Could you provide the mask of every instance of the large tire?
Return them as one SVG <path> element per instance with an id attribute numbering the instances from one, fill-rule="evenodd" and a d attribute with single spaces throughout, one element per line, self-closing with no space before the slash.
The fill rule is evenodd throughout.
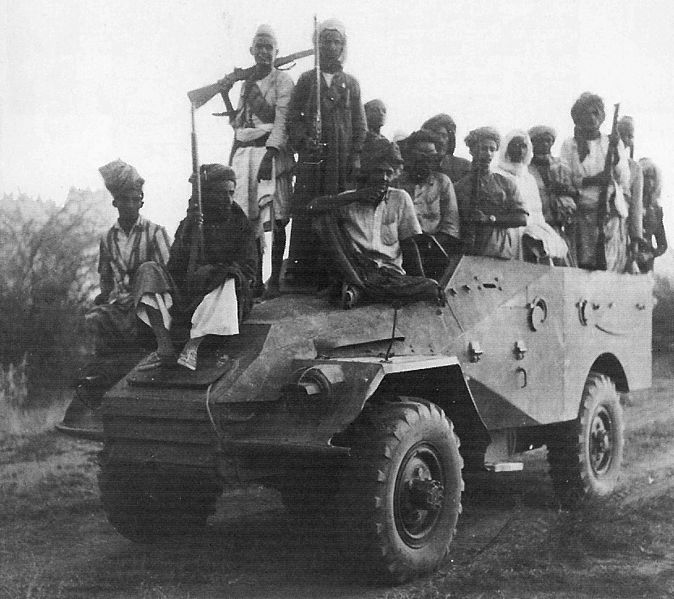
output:
<path id="1" fill-rule="evenodd" d="M 356 422 L 351 441 L 352 460 L 342 475 L 339 499 L 340 524 L 346 546 L 370 572 L 376 571 L 389 581 L 401 583 L 416 575 L 436 570 L 446 558 L 461 509 L 462 477 L 462 460 L 452 424 L 436 404 L 413 398 L 400 398 L 399 402 L 389 402 L 367 409 Z M 354 553 L 354 541 L 359 551 Z"/>
<path id="2" fill-rule="evenodd" d="M 102 462 L 98 479 L 102 503 L 109 521 L 121 535 L 136 543 L 152 543 L 172 536 L 192 534 L 205 526 L 207 519 L 215 510 L 215 503 L 222 489 L 212 474 L 200 471 L 192 472 L 180 468 L 160 469 L 144 465 L 111 463 Z"/>
<path id="3" fill-rule="evenodd" d="M 562 507 L 568 509 L 576 508 L 584 502 L 601 499 L 611 494 L 615 488 L 621 468 L 624 446 L 624 418 L 619 396 L 612 380 L 608 377 L 591 371 L 585 384 L 578 417 L 575 421 L 554 426 L 548 445 L 548 460 L 555 493 Z"/>

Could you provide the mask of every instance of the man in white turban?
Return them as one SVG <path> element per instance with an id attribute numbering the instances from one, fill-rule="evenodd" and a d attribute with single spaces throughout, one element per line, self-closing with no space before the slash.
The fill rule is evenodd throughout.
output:
<path id="1" fill-rule="evenodd" d="M 238 181 L 234 200 L 244 211 L 256 231 L 259 258 L 254 293 L 259 296 L 263 291 L 262 276 L 263 228 L 268 222 L 273 233 L 272 252 L 272 270 L 266 292 L 270 296 L 278 295 L 280 274 L 286 242 L 285 228 L 289 221 L 290 211 L 291 180 L 294 163 L 293 153 L 288 148 L 286 128 L 286 117 L 294 83 L 286 72 L 274 68 L 274 62 L 278 53 L 277 38 L 269 25 L 260 25 L 253 36 L 250 51 L 255 60 L 254 73 L 242 84 L 238 107 L 230 122 L 234 130 L 234 141 L 230 163 L 236 173 Z M 221 80 L 222 93 L 227 95 L 236 80 L 233 75 Z"/>

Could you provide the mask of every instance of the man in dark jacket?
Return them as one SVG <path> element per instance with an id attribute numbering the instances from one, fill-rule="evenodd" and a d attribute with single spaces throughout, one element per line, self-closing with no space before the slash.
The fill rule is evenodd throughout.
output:
<path id="1" fill-rule="evenodd" d="M 249 312 L 252 305 L 251 284 L 255 279 L 257 260 L 254 229 L 243 211 L 232 199 L 236 186 L 236 176 L 230 167 L 219 164 L 208 164 L 201 166 L 203 223 L 203 255 L 193 272 L 189 272 L 189 261 L 198 215 L 190 213 L 179 225 L 170 254 L 168 269 L 175 285 L 173 317 L 175 326 L 190 326 L 190 339 L 177 362 L 190 368 L 196 367 L 196 349 L 201 339 L 207 335 L 227 335 L 238 334 L 238 324 Z"/>
<path id="2" fill-rule="evenodd" d="M 311 229 L 311 220 L 304 211 L 308 203 L 317 196 L 337 194 L 353 186 L 360 167 L 360 155 L 366 132 L 366 124 L 358 80 L 343 71 L 347 41 L 344 26 L 334 18 L 320 24 L 318 31 L 319 58 L 321 74 L 320 87 L 320 114 L 322 130 L 319 140 L 316 135 L 316 71 L 312 70 L 301 74 L 293 91 L 288 112 L 287 123 L 290 142 L 299 155 L 299 164 L 293 201 L 293 218 L 287 275 L 287 282 L 307 286 L 320 285 L 316 251 L 317 241 Z"/>

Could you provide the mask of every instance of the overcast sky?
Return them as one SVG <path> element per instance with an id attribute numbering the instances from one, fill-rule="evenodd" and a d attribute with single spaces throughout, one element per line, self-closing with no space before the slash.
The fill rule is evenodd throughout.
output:
<path id="1" fill-rule="evenodd" d="M 568 109 L 581 91 L 592 91 L 604 97 L 608 109 L 604 130 L 608 132 L 613 103 L 621 102 L 621 113 L 634 116 L 636 123 L 636 157 L 651 156 L 665 172 L 665 201 L 674 179 L 671 135 L 674 130 L 674 53 L 672 47 L 674 12 L 671 2 L 596 1 L 592 0 L 426 1 L 375 0 L 354 2 L 179 0 L 0 0 L 0 193 L 21 191 L 62 202 L 70 186 L 95 189 L 103 187 L 97 167 L 118 157 L 135 165 L 147 181 L 145 215 L 173 230 L 185 211 L 191 169 L 188 90 L 217 80 L 234 67 L 253 64 L 248 49 L 257 24 L 267 22 L 277 31 L 281 55 L 309 48 L 314 12 L 319 18 L 338 17 L 345 23 L 348 37 L 347 70 L 360 80 L 364 101 L 378 96 L 388 105 L 389 119 L 383 133 L 390 135 L 397 130 L 411 131 L 436 112 L 449 112 L 459 124 L 457 154 L 468 156 L 462 138 L 474 126 L 496 125 L 504 135 L 511 129 L 547 123 L 559 130 L 555 152 L 573 131 Z M 210 114 L 224 109 L 220 97 L 199 109 L 197 122 L 202 162 L 227 162 L 232 135 L 226 120 Z M 294 79 L 314 64 L 308 57 L 289 72 Z M 673 231 L 674 210 L 666 208 L 668 230 Z"/>

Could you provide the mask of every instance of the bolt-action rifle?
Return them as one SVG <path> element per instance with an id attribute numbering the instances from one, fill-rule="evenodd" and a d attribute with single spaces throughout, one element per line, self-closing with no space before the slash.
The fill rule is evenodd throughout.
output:
<path id="1" fill-rule="evenodd" d="M 255 66 L 244 69 L 240 68 L 235 68 L 233 72 L 227 75 L 213 84 L 189 91 L 187 94 L 195 109 L 201 107 L 217 94 L 223 92 L 223 81 L 228 78 L 234 78 L 235 81 L 240 81 L 248 79 L 253 73 Z M 314 48 L 307 50 L 298 52 L 282 57 L 277 58 L 274 62 L 274 67 L 278 68 L 294 62 L 299 59 L 312 55 L 314 52 Z M 223 116 L 233 116 L 236 112 L 229 99 L 226 93 L 222 94 L 227 111 Z"/>
<path id="2" fill-rule="evenodd" d="M 313 50 L 314 58 L 315 90 L 315 110 L 308 147 L 309 151 L 306 153 L 302 162 L 308 165 L 317 165 L 322 163 L 325 145 L 322 141 L 321 87 L 321 83 L 322 77 L 321 72 L 319 48 L 319 32 L 317 16 L 314 14 L 314 33 L 313 40 L 314 46 Z"/>
<path id="3" fill-rule="evenodd" d="M 196 108 L 194 103 L 191 104 L 191 139 L 192 161 L 192 194 L 188 211 L 192 218 L 192 224 L 189 260 L 188 264 L 187 279 L 188 282 L 194 279 L 194 275 L 203 259 L 204 251 L 203 226 L 202 192 L 201 185 L 201 177 L 198 152 L 195 118 L 195 112 Z"/>
<path id="4" fill-rule="evenodd" d="M 596 255 L 596 265 L 598 269 L 603 270 L 607 268 L 605 240 L 605 230 L 604 228 L 609 216 L 609 190 L 612 184 L 612 170 L 617 161 L 618 142 L 619 138 L 618 131 L 618 119 L 620 103 L 614 104 L 614 112 L 610 139 L 603 172 L 603 177 L 606 182 L 601 186 L 599 195 L 597 215 L 597 223 L 598 231 Z"/>

